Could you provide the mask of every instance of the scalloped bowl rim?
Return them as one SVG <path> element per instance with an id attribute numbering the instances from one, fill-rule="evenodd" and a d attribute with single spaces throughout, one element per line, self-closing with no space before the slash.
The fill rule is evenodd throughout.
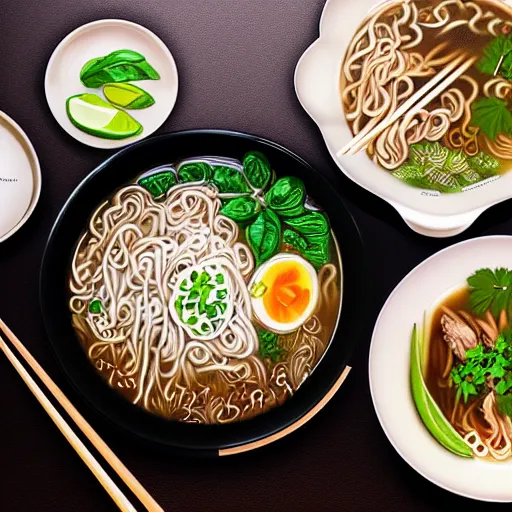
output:
<path id="1" fill-rule="evenodd" d="M 344 0 L 327 0 L 319 24 L 320 37 L 310 45 L 302 55 L 297 64 L 294 77 L 295 91 L 301 105 L 318 126 L 332 158 L 344 174 L 358 185 L 383 199 L 393 206 L 413 230 L 429 236 L 451 236 L 465 230 L 489 207 L 512 197 L 512 172 L 507 173 L 494 180 L 460 193 L 433 196 L 429 192 L 409 186 L 387 173 L 368 158 L 365 152 L 350 156 L 338 157 L 336 153 L 351 140 L 352 136 L 345 119 L 339 93 L 339 72 L 346 48 L 364 17 L 371 11 L 390 1 L 362 0 L 351 2 Z M 511 0 L 501 1 L 512 7 Z M 350 8 L 350 15 L 345 14 Z"/>

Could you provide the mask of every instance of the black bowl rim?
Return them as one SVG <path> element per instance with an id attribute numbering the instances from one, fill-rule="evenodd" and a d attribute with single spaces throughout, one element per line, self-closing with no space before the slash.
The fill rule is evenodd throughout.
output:
<path id="1" fill-rule="evenodd" d="M 329 401 L 340 386 L 351 368 L 348 364 L 352 356 L 361 331 L 358 311 L 362 311 L 367 300 L 365 291 L 366 287 L 368 263 L 359 229 L 338 191 L 331 185 L 323 172 L 314 168 L 301 157 L 280 144 L 256 135 L 236 131 L 219 129 L 193 129 L 165 133 L 144 139 L 122 149 L 109 157 L 86 176 L 82 180 L 67 199 L 56 218 L 46 243 L 40 268 L 39 291 L 40 306 L 46 331 L 55 357 L 67 380 L 91 410 L 100 416 L 119 431 L 172 452 L 187 455 L 213 456 L 243 452 L 245 445 L 249 449 L 267 444 L 293 431 L 311 418 Z M 349 333 L 348 339 L 343 339 L 343 360 L 336 364 L 337 370 L 333 374 L 321 393 L 317 392 L 314 401 L 305 407 L 298 407 L 299 411 L 286 421 L 276 426 L 265 429 L 256 435 L 238 437 L 235 441 L 218 443 L 213 446 L 195 445 L 191 443 L 182 444 L 174 439 L 163 440 L 138 429 L 137 431 L 98 405 L 97 401 L 78 385 L 75 378 L 63 359 L 52 331 L 52 325 L 49 303 L 45 300 L 48 290 L 52 283 L 47 281 L 47 271 L 50 261 L 52 248 L 69 208 L 80 195 L 85 187 L 114 162 L 125 155 L 151 144 L 183 137 L 195 137 L 198 136 L 218 136 L 236 139 L 242 139 L 271 148 L 291 159 L 311 176 L 318 177 L 324 187 L 328 187 L 337 204 L 336 222 L 343 217 L 342 224 L 352 232 L 349 249 L 336 235 L 342 256 L 343 282 L 342 307 L 339 322 L 328 346 L 323 356 L 312 374 L 297 392 L 296 397 L 318 371 L 323 362 L 327 359 L 332 346 L 339 333 L 342 317 L 350 317 L 346 322 Z M 140 409 L 148 421 L 162 421 L 176 425 L 217 429 L 219 426 L 185 424 L 162 419 L 135 406 L 113 391 L 124 402 L 134 409 Z M 347 254 L 353 254 L 353 261 L 357 261 L 357 285 L 352 287 L 348 305 L 346 289 L 347 278 L 351 280 L 356 268 L 346 268 Z M 271 412 L 285 408 L 293 399 L 289 399 L 285 404 L 255 418 L 229 425 L 243 425 L 268 416 Z M 357 309 L 347 316 L 346 309 L 352 310 L 353 305 L 358 305 Z M 332 211 L 328 211 L 329 220 L 333 220 Z M 111 389 L 107 384 L 102 381 L 104 388 Z M 89 363 L 92 373 L 97 374 Z M 304 417 L 309 414 L 308 418 L 304 422 Z"/>

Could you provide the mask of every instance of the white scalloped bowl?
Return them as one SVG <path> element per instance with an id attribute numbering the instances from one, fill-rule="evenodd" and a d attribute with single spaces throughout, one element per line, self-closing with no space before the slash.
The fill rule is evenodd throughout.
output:
<path id="1" fill-rule="evenodd" d="M 345 175 L 362 187 L 383 199 L 395 208 L 409 227 L 416 232 L 427 236 L 438 237 L 454 236 L 465 230 L 489 207 L 512 197 L 512 172 L 507 173 L 494 180 L 483 182 L 478 186 L 460 193 L 436 195 L 430 191 L 418 189 L 405 184 L 375 164 L 364 152 L 338 157 L 336 153 L 353 138 L 345 119 L 339 91 L 339 79 L 341 66 L 347 47 L 360 24 L 369 12 L 385 2 L 373 0 L 327 0 L 320 21 L 320 36 L 302 55 L 295 69 L 295 89 L 298 98 L 303 107 L 319 127 L 331 156 Z M 509 0 L 499 2 L 512 5 Z"/>

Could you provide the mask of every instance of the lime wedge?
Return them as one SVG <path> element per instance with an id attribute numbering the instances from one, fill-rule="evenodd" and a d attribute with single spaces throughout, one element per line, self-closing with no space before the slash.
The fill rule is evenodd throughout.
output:
<path id="1" fill-rule="evenodd" d="M 117 106 L 129 109 L 141 109 L 146 108 L 154 104 L 155 102 L 154 98 L 148 93 L 142 89 L 134 85 L 126 83 L 113 83 L 104 85 L 103 92 L 108 101 Z"/>
<path id="2" fill-rule="evenodd" d="M 68 98 L 66 104 L 66 108 L 68 116 L 71 121 L 76 127 L 85 132 L 102 138 L 113 139 L 122 139 L 136 135 L 142 132 L 142 125 L 125 112 L 116 108 L 102 99 L 98 96 L 90 93 L 85 93 Z"/>

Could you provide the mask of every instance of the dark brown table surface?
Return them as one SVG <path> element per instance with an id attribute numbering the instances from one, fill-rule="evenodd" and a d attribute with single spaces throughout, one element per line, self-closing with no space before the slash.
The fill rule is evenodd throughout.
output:
<path id="1" fill-rule="evenodd" d="M 368 386 L 367 361 L 372 329 L 377 315 L 389 293 L 406 273 L 431 254 L 459 240 L 482 235 L 512 233 L 508 202 L 488 210 L 463 236 L 443 240 L 429 239 L 410 232 L 393 209 L 384 202 L 354 185 L 338 171 L 324 146 L 319 131 L 301 107 L 294 93 L 293 74 L 297 59 L 316 37 L 324 0 L 0 0 L 0 108 L 17 121 L 27 133 L 39 155 L 43 176 L 42 196 L 35 213 L 23 229 L 0 247 L 0 314 L 101 435 L 166 510 L 248 511 L 397 510 L 457 510 L 473 503 L 439 489 L 412 470 L 391 447 L 374 414 Z M 38 302 L 38 272 L 45 241 L 61 206 L 80 181 L 112 152 L 91 148 L 77 142 L 62 130 L 49 112 L 44 93 L 44 71 L 51 53 L 64 36 L 82 24 L 103 18 L 122 18 L 137 22 L 154 31 L 170 48 L 178 65 L 180 86 L 176 108 L 159 132 L 199 128 L 222 128 L 249 132 L 280 142 L 332 177 L 332 184 L 341 191 L 360 228 L 366 248 L 372 258 L 370 300 L 364 315 L 364 325 L 350 376 L 335 397 L 310 423 L 284 440 L 249 454 L 217 460 L 171 458 L 145 446 L 135 445 L 105 424 L 80 401 L 60 372 L 44 333 Z M 114 511 L 112 502 L 39 405 L 4 357 L 0 357 L 0 511 Z"/>

